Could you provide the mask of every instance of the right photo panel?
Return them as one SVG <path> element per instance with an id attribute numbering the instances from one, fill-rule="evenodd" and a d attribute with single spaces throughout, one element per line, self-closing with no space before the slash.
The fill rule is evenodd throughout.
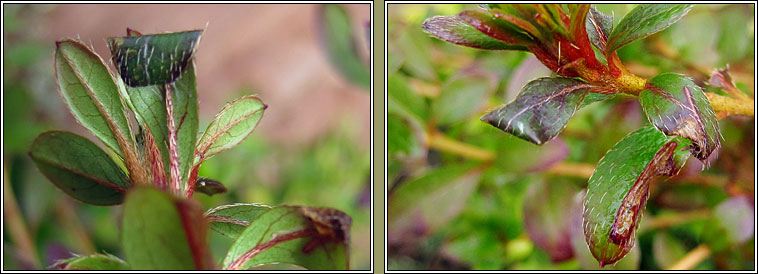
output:
<path id="1" fill-rule="evenodd" d="M 386 8 L 386 246 L 385 269 L 392 271 L 425 270 L 755 270 L 755 32 L 755 4 L 410 4 L 388 1 Z"/>

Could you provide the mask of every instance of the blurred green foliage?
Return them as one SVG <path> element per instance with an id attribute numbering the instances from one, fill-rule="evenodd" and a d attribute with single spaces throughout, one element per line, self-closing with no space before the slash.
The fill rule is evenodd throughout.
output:
<path id="1" fill-rule="evenodd" d="M 394 270 L 426 269 L 493 270 L 545 269 L 558 270 L 599 269 L 597 261 L 590 255 L 581 229 L 580 202 L 571 206 L 564 201 L 574 201 L 580 190 L 586 188 L 589 175 L 574 166 L 593 168 L 605 153 L 627 134 L 649 123 L 635 98 L 622 95 L 580 108 L 559 137 L 542 146 L 536 146 L 479 121 L 479 117 L 498 106 L 510 102 L 527 82 L 551 73 L 529 53 L 510 51 L 484 51 L 459 46 L 436 39 L 423 32 L 421 25 L 426 18 L 438 15 L 454 15 L 466 9 L 479 9 L 478 5 L 464 4 L 421 5 L 417 4 L 391 4 L 388 8 L 387 88 L 388 226 L 388 268 Z M 696 247 L 704 244 L 713 247 L 712 254 L 693 268 L 700 270 L 726 269 L 737 270 L 754 269 L 753 229 L 744 241 L 730 241 L 716 235 L 736 226 L 746 228 L 744 214 L 726 221 L 716 219 L 714 212 L 719 205 L 741 212 L 754 207 L 754 117 L 732 116 L 719 121 L 724 139 L 718 157 L 706 171 L 692 156 L 678 177 L 654 183 L 642 221 L 637 244 L 629 255 L 618 263 L 602 269 L 650 270 L 667 268 Z M 646 39 L 634 42 L 619 51 L 619 56 L 632 72 L 648 79 L 663 72 L 677 72 L 693 77 L 698 85 L 705 85 L 712 70 L 729 64 L 738 87 L 751 96 L 754 91 L 754 55 L 753 5 L 701 5 L 697 4 L 688 15 L 671 27 Z M 615 25 L 635 4 L 604 4 L 595 6 L 605 14 L 613 14 Z M 479 173 L 473 191 L 465 191 L 453 182 L 473 173 Z M 416 184 L 437 186 L 427 191 L 417 191 Z M 748 196 L 747 208 L 732 201 Z M 553 216 L 569 213 L 571 222 Z M 416 222 L 408 223 L 405 215 L 414 216 Z M 556 208 L 567 208 L 565 213 L 554 212 Z M 559 183 L 561 191 L 550 191 Z M 570 163 L 568 170 L 557 168 Z M 393 201 L 403 205 L 393 208 Z"/>
<path id="2" fill-rule="evenodd" d="M 72 122 L 54 83 L 53 66 L 54 43 L 46 40 L 39 28 L 43 27 L 36 18 L 44 17 L 52 8 L 48 5 L 4 5 L 3 138 L 4 179 L 19 207 L 20 219 L 12 219 L 4 212 L 3 259 L 3 270 L 40 269 L 76 254 L 108 253 L 124 259 L 120 241 L 121 207 L 97 207 L 76 202 L 54 187 L 36 168 L 27 154 L 30 144 L 39 133 L 56 128 L 82 133 L 84 129 Z M 203 194 L 194 195 L 206 209 L 230 203 L 260 203 L 270 205 L 289 204 L 336 208 L 352 216 L 350 259 L 352 269 L 370 269 L 370 154 L 368 146 L 360 141 L 363 137 L 354 124 L 358 122 L 345 117 L 340 127 L 333 128 L 316 140 L 293 146 L 265 139 L 265 133 L 253 134 L 236 148 L 214 157 L 203 164 L 198 175 L 221 181 L 230 192 L 209 197 Z M 230 239 L 211 231 L 209 235 L 209 243 L 216 263 L 221 262 L 232 243 Z M 20 249 L 18 236 L 9 227 L 11 223 L 17 224 L 21 220 L 32 246 L 33 259 L 27 260 Z M 301 269 L 290 265 L 273 265 L 259 267 L 263 269 Z M 213 117 L 200 117 L 200 128 L 205 128 Z M 249 93 L 249 89 L 229 96 L 228 101 Z"/>

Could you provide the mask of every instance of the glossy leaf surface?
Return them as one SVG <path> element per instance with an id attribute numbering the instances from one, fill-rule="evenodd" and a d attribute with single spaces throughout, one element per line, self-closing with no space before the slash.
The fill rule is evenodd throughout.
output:
<path id="1" fill-rule="evenodd" d="M 640 4 L 626 15 L 612 31 L 607 44 L 607 52 L 611 52 L 628 44 L 636 40 L 641 39 L 660 31 L 668 27 L 676 22 L 689 12 L 693 5 L 691 4 Z"/>
<path id="2" fill-rule="evenodd" d="M 225 269 L 247 269 L 256 265 L 276 263 L 286 263 L 298 265 L 313 270 L 342 270 L 349 269 L 348 249 L 351 218 L 340 211 L 332 209 L 295 206 L 279 206 L 266 211 L 253 221 L 248 228 L 244 230 L 231 247 L 223 263 Z"/>
<path id="3" fill-rule="evenodd" d="M 120 138 L 124 144 L 131 144 L 131 135 L 118 88 L 112 76 L 101 58 L 85 45 L 78 41 L 67 39 L 56 43 L 55 66 L 56 78 L 60 92 L 70 110 L 79 123 L 87 129 L 107 146 L 123 157 L 119 142 Z"/>
<path id="4" fill-rule="evenodd" d="M 695 84 L 690 78 L 678 74 L 666 73 L 657 76 L 649 80 L 645 90 L 640 93 L 639 99 L 650 122 L 667 135 L 680 136 L 690 140 L 694 143 L 689 149 L 693 155 L 704 162 L 720 145 L 720 134 L 718 121 L 710 103 L 700 87 Z"/>
<path id="5" fill-rule="evenodd" d="M 112 58 L 123 80 L 128 86 L 135 87 L 154 85 L 161 85 L 174 82 L 182 73 L 189 63 L 202 34 L 202 30 L 137 36 L 117 37 L 108 38 L 108 45 L 112 54 Z"/>
<path id="6" fill-rule="evenodd" d="M 582 102 L 592 86 L 581 81 L 568 78 L 559 78 L 543 77 L 530 82 L 523 88 L 518 96 L 510 103 L 481 117 L 481 120 L 527 141 L 540 145 L 548 141 L 558 135 L 566 125 L 568 121 Z"/>
<path id="7" fill-rule="evenodd" d="M 252 222 L 271 207 L 269 206 L 258 204 L 252 204 L 236 203 L 232 204 L 219 206 L 211 209 L 205 213 L 206 218 L 210 223 L 210 228 L 220 234 L 235 240 L 250 224 Z"/>
<path id="8" fill-rule="evenodd" d="M 619 142 L 601 159 L 589 181 L 583 211 L 583 228 L 586 240 L 593 255 L 600 263 L 601 267 L 606 264 L 612 264 L 625 256 L 631 249 L 633 245 L 637 228 L 647 199 L 650 181 L 660 175 L 670 176 L 677 173 L 684 162 L 677 154 L 683 154 L 680 150 L 682 146 L 650 125 L 630 134 Z"/>
<path id="9" fill-rule="evenodd" d="M 124 173 L 103 150 L 87 139 L 72 133 L 60 131 L 49 131 L 38 136 L 32 144 L 29 155 L 43 174 L 54 184 L 63 191 L 76 199 L 86 203 L 98 205 L 112 205 L 119 204 L 123 201 L 124 193 L 131 185 L 127 177 Z"/>
<path id="10" fill-rule="evenodd" d="M 122 243 L 126 259 L 135 270 L 194 270 L 211 269 L 213 264 L 210 252 L 206 244 L 207 224 L 203 216 L 200 206 L 189 200 L 180 200 L 167 193 L 148 187 L 139 187 L 131 191 L 127 196 L 123 211 L 122 232 Z"/>
<path id="11" fill-rule="evenodd" d="M 435 16 L 425 20 L 421 27 L 429 34 L 445 41 L 459 45 L 480 49 L 491 50 L 527 50 L 527 47 L 507 43 L 488 36 L 457 17 L 451 16 Z"/>

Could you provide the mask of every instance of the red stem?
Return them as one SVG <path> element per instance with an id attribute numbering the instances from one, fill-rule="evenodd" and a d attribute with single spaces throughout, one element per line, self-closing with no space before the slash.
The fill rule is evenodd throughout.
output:
<path id="1" fill-rule="evenodd" d="M 313 230 L 301 230 L 281 235 L 280 235 L 262 244 L 260 244 L 251 249 L 238 258 L 226 267 L 226 270 L 238 270 L 246 263 L 261 252 L 275 245 L 285 241 L 293 240 L 293 239 L 309 237 L 313 235 L 315 231 Z"/>
<path id="2" fill-rule="evenodd" d="M 181 184 L 178 153 L 177 136 L 175 125 L 172 98 L 172 92 L 170 84 L 165 84 L 167 116 L 169 140 L 170 172 L 170 185 L 173 191 L 176 195 L 180 195 L 182 191 Z"/>

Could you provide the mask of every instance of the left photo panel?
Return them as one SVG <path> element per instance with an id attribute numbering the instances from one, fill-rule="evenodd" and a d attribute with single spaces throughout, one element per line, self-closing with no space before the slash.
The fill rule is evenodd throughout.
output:
<path id="1" fill-rule="evenodd" d="M 30 4 L 3 3 L 3 77 L 2 100 L 3 235 L 2 270 L 330 270 L 373 271 L 372 123 L 372 1 L 335 3 L 201 4 Z"/>

